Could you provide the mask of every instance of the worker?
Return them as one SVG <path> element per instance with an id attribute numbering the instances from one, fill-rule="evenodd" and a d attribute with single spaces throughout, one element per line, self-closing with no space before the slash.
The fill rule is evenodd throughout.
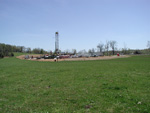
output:
<path id="1" fill-rule="evenodd" d="M 57 58 L 57 62 L 58 62 L 59 56 L 55 57 Z"/>

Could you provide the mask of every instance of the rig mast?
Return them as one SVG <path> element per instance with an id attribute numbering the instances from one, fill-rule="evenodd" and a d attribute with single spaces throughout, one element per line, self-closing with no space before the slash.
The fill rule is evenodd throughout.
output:
<path id="1" fill-rule="evenodd" d="M 55 51 L 58 55 L 59 53 L 59 33 L 57 32 L 55 32 Z"/>

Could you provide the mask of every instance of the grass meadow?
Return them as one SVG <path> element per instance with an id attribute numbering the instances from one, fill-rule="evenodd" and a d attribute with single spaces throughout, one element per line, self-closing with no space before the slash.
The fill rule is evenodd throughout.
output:
<path id="1" fill-rule="evenodd" d="M 0 59 L 0 112 L 15 112 L 13 113 L 22 112 L 40 112 L 45 113 L 49 112 L 56 113 L 71 113 L 73 112 L 82 113 L 88 112 L 97 113 L 150 113 L 150 56 L 131 56 L 133 57 L 108 60 L 86 61 L 73 61 L 51 62 L 42 62 L 36 61 L 22 60 L 15 58 L 8 58 Z"/>

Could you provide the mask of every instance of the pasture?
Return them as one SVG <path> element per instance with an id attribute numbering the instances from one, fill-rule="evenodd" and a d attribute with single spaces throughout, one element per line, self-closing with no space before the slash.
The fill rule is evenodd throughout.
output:
<path id="1" fill-rule="evenodd" d="M 83 112 L 120 113 L 118 112 L 127 113 L 146 113 L 150 112 L 150 56 L 132 56 L 132 57 L 116 59 L 106 60 L 82 61 L 73 61 L 51 62 L 40 62 L 36 61 L 22 60 L 15 58 L 8 58 L 0 59 L 0 112 L 45 112 L 60 113 L 64 112 L 68 113 L 75 112 Z"/>

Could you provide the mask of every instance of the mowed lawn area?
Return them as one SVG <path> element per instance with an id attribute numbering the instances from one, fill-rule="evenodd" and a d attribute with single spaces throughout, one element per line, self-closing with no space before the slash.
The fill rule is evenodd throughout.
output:
<path id="1" fill-rule="evenodd" d="M 40 62 L 36 61 L 22 60 L 15 58 L 8 58 L 0 59 L 0 112 L 39 112 L 66 113 L 77 112 L 82 113 L 87 112 L 100 113 L 149 113 L 150 111 L 150 56 L 131 56 L 133 57 L 108 60 L 86 61 L 74 61 L 52 62 Z"/>

